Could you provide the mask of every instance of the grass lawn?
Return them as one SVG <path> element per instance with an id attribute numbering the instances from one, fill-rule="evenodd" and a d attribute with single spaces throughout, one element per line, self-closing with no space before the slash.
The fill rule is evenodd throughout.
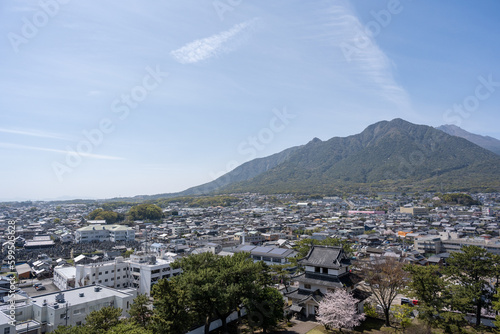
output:
<path id="1" fill-rule="evenodd" d="M 369 317 L 359 326 L 350 331 L 346 329 L 341 330 L 344 333 L 361 333 L 382 334 L 386 334 L 394 332 L 394 328 L 388 328 L 384 326 L 384 321 L 380 319 L 370 318 Z M 317 326 L 306 334 L 323 334 L 338 333 L 338 330 L 330 331 L 326 330 L 321 324 Z"/>
<path id="2" fill-rule="evenodd" d="M 353 331 L 356 332 L 361 333 L 365 333 L 375 331 L 381 331 L 381 330 L 385 323 L 384 320 L 376 318 L 367 317 L 365 321 L 359 326 L 354 328 Z"/>
<path id="3" fill-rule="evenodd" d="M 354 333 L 377 334 L 386 334 L 401 333 L 401 328 L 393 327 L 386 327 L 384 324 L 384 320 L 366 317 L 368 318 L 359 326 L 350 331 L 345 329 L 342 330 L 342 333 L 349 333 L 354 334 Z M 466 326 L 462 328 L 464 334 L 491 334 L 495 332 L 490 328 L 474 328 L 470 326 Z M 410 327 L 404 332 L 413 334 L 426 332 L 426 326 L 418 320 L 416 318 Z M 339 333 L 339 330 L 326 330 L 323 325 L 318 325 L 306 334 L 328 334 Z M 443 329 L 432 328 L 432 334 L 444 334 Z"/>
<path id="4" fill-rule="evenodd" d="M 324 329 L 324 327 L 323 326 L 318 326 L 318 327 L 313 329 L 306 334 L 324 334 L 328 332 Z"/>

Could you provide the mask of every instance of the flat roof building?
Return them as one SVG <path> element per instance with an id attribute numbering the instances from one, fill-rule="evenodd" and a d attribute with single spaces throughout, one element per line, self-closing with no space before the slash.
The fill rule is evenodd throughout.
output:
<path id="1" fill-rule="evenodd" d="M 74 287 L 80 287 L 97 284 L 115 288 L 136 288 L 140 294 L 150 294 L 152 286 L 161 279 L 168 278 L 177 275 L 181 272 L 180 268 L 174 270 L 171 266 L 175 259 L 171 257 L 159 258 L 153 255 L 140 252 L 132 255 L 129 260 L 118 256 L 115 260 L 81 265 L 76 265 L 75 270 Z M 56 275 L 54 275 L 54 283 L 60 288 L 71 285 L 69 282 L 64 282 L 64 277 L 63 272 L 57 273 L 57 283 L 56 280 Z M 70 271 L 65 268 L 64 270 Z"/>
<path id="2" fill-rule="evenodd" d="M 122 309 L 122 316 L 128 316 L 128 311 L 136 295 L 136 291 L 132 289 L 124 290 L 119 290 L 98 285 L 68 290 L 61 292 L 46 294 L 31 298 L 32 312 L 32 319 L 41 325 L 41 332 L 51 332 L 61 325 L 74 326 L 82 325 L 85 321 L 86 317 L 90 312 L 100 310 L 101 308 L 111 306 Z"/>
<path id="3" fill-rule="evenodd" d="M 80 228 L 75 231 L 75 242 L 78 243 L 84 242 L 103 241 L 110 241 L 114 242 L 119 241 L 135 241 L 135 230 L 130 227 L 122 225 L 107 225 L 95 224 Z"/>

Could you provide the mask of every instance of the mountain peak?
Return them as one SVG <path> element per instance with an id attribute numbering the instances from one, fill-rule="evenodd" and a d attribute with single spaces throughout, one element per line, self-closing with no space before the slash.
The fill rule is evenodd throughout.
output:
<path id="1" fill-rule="evenodd" d="M 324 142 L 316 138 L 295 151 L 282 163 L 251 179 L 230 185 L 222 190 L 230 192 L 290 193 L 319 193 L 323 194 L 348 192 L 371 191 L 439 191 L 500 189 L 500 157 L 466 140 L 452 136 L 429 126 L 414 124 L 399 118 L 388 121 L 382 121 L 369 126 L 359 134 L 343 137 L 334 137 Z"/>
<path id="2" fill-rule="evenodd" d="M 308 143 L 313 143 L 313 144 L 317 143 L 321 143 L 323 141 L 319 139 L 320 138 L 315 137 Z"/>

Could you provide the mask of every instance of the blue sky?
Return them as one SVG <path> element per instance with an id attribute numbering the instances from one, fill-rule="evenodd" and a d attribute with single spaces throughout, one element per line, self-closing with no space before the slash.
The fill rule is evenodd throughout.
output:
<path id="1" fill-rule="evenodd" d="M 500 83 L 499 2 L 494 0 L 477 2 L 437 1 L 250 1 L 246 0 L 180 1 L 23 0 L 1 2 L 0 7 L 0 95 L 0 172 L 0 200 L 79 198 L 104 198 L 179 191 L 206 182 L 253 158 L 270 155 L 292 146 L 304 144 L 316 136 L 322 140 L 359 133 L 370 124 L 399 117 L 415 123 L 430 125 L 455 124 L 471 132 L 500 138 Z"/>

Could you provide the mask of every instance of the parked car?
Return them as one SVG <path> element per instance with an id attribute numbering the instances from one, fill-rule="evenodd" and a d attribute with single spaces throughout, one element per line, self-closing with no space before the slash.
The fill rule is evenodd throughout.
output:
<path id="1" fill-rule="evenodd" d="M 42 290 L 46 290 L 46 287 L 42 285 L 37 285 L 39 286 L 35 286 L 35 289 L 38 291 Z"/>
<path id="2" fill-rule="evenodd" d="M 406 298 L 407 297 L 402 297 L 401 300 L 401 305 L 405 305 L 404 304 L 411 306 L 418 305 L 418 300 L 414 299 Z"/>

